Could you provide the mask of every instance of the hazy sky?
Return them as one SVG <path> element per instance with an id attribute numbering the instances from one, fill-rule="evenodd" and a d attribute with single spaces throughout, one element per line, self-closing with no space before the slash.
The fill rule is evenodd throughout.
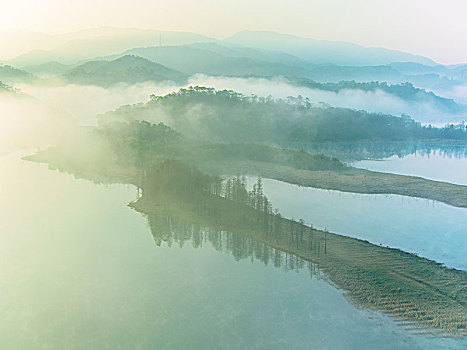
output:
<path id="1" fill-rule="evenodd" d="M 58 33 L 93 27 L 107 26 L 147 28 L 165 30 L 191 31 L 215 37 L 222 38 L 244 29 L 257 30 L 270 30 L 320 39 L 339 40 L 349 41 L 368 46 L 379 46 L 398 49 L 430 57 L 441 63 L 452 63 L 467 62 L 467 0 L 282 0 L 82 0 L 2 0 L 0 7 L 0 30 L 29 29 L 50 33 Z"/>

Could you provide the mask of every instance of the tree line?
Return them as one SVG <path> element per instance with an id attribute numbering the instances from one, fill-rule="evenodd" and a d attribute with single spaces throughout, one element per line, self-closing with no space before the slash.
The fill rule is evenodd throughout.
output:
<path id="1" fill-rule="evenodd" d="M 400 117 L 384 114 L 312 104 L 309 99 L 301 96 L 282 99 L 252 95 L 247 96 L 231 90 L 217 90 L 213 88 L 195 86 L 187 88 L 162 96 L 151 95 L 151 99 L 148 103 L 122 107 L 100 117 L 101 122 L 112 120 L 145 120 L 156 123 L 166 119 L 171 127 L 188 138 L 216 142 L 248 142 L 280 145 L 284 144 L 335 141 L 398 141 L 437 139 L 467 140 L 467 131 L 465 125 L 449 125 L 443 128 L 424 126 L 405 115 Z"/>

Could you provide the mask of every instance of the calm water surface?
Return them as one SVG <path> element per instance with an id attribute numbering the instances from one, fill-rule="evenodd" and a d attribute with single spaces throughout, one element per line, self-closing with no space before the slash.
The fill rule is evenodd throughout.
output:
<path id="1" fill-rule="evenodd" d="M 440 149 L 421 152 L 419 151 L 413 153 L 402 157 L 396 155 L 378 160 L 365 160 L 353 163 L 351 164 L 356 167 L 377 171 L 395 173 L 405 175 L 410 175 L 423 177 L 429 179 L 448 182 L 463 185 L 467 185 L 467 156 L 464 148 L 460 148 L 459 152 L 453 153 L 454 152 L 447 153 Z"/>
<path id="2" fill-rule="evenodd" d="M 308 270 L 289 272 L 249 259 L 237 261 L 230 255 L 216 251 L 208 242 L 196 250 L 189 242 L 182 247 L 156 246 L 144 217 L 125 205 L 136 197 L 134 187 L 122 185 L 99 185 L 48 169 L 43 165 L 20 161 L 20 153 L 0 157 L 0 348 L 5 349 L 218 349 L 282 349 L 286 348 L 301 349 L 319 348 L 340 349 L 461 349 L 467 347 L 467 341 L 413 333 L 397 325 L 392 319 L 377 312 L 357 309 L 347 302 L 341 290 L 337 290 L 322 279 L 310 278 Z"/>
<path id="3" fill-rule="evenodd" d="M 396 195 L 368 195 L 301 187 L 270 179 L 263 179 L 264 191 L 274 206 L 286 217 L 297 219 L 303 218 L 307 223 L 319 228 L 366 240 L 376 244 L 398 248 L 441 262 L 451 267 L 467 270 L 467 209 L 454 207 L 438 202 Z M 249 183 L 253 183 L 257 178 L 248 178 Z"/>

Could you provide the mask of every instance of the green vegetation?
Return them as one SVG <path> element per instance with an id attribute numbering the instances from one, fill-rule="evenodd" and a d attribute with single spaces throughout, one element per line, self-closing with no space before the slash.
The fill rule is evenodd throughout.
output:
<path id="1" fill-rule="evenodd" d="M 9 65 L 0 65 L 0 80 L 8 84 L 14 84 L 19 82 L 24 83 L 29 83 L 35 81 L 36 78 L 30 73 L 20 69 L 13 67 Z"/>
<path id="2" fill-rule="evenodd" d="M 395 249 L 380 247 L 364 241 L 314 229 L 304 224 L 303 219 L 298 222 L 285 219 L 277 212 L 273 212 L 271 203 L 263 193 L 261 178 L 248 192 L 244 179 L 237 177 L 223 181 L 218 177 L 203 174 L 195 168 L 176 161 L 165 161 L 147 171 L 142 181 L 142 197 L 129 205 L 137 210 L 146 214 L 155 242 L 159 245 L 163 242 L 182 245 L 190 239 L 196 248 L 208 240 L 216 249 L 229 252 L 238 260 L 252 257 L 275 266 L 294 270 L 304 266 L 306 261 L 315 274 L 324 273 L 325 277 L 338 287 L 344 289 L 351 300 L 362 306 L 377 309 L 402 319 L 419 327 L 451 335 L 462 336 L 467 334 L 467 295 L 466 290 L 467 272 L 447 268 L 435 262 Z"/>
<path id="3" fill-rule="evenodd" d="M 0 81 L 0 93 L 4 92 L 11 93 L 18 93 L 18 91 L 14 88 Z"/>
<path id="4" fill-rule="evenodd" d="M 31 159 L 47 162 L 54 167 L 64 169 L 87 178 L 86 173 L 100 174 L 100 180 L 110 178 L 118 182 L 129 182 L 128 177 L 146 171 L 157 163 L 169 159 L 179 160 L 197 167 L 211 174 L 220 175 L 234 175 L 243 174 L 256 175 L 305 186 L 359 193 L 389 193 L 436 200 L 458 207 L 467 207 L 467 186 L 457 185 L 415 177 L 375 172 L 346 166 L 337 159 L 319 155 L 312 155 L 302 150 L 296 151 L 276 148 L 264 145 L 231 143 L 218 144 L 189 140 L 163 124 L 153 125 L 147 122 L 134 121 L 129 123 L 115 122 L 104 125 L 97 129 L 86 130 L 76 139 L 69 139 L 58 147 L 50 149 L 32 157 Z"/>
<path id="5" fill-rule="evenodd" d="M 336 92 L 336 93 L 343 90 L 361 90 L 367 92 L 383 91 L 389 94 L 397 97 L 405 101 L 421 103 L 430 103 L 433 108 L 437 108 L 441 111 L 458 114 L 467 112 L 467 107 L 463 105 L 457 104 L 454 100 L 440 97 L 430 91 L 414 87 L 412 83 L 407 82 L 400 84 L 395 84 L 391 85 L 386 82 L 373 81 L 369 82 L 341 81 L 334 83 L 323 83 L 305 79 L 292 79 L 291 81 L 298 86 L 303 86 L 314 89 Z"/>
<path id="6" fill-rule="evenodd" d="M 194 141 L 185 138 L 180 134 L 161 123 L 153 125 L 147 122 L 134 121 L 129 123 L 116 122 L 107 124 L 101 127 L 98 132 L 111 144 L 116 154 L 121 155 L 120 160 L 128 165 L 147 168 L 153 165 L 155 160 L 171 158 L 180 159 L 187 162 L 197 164 L 204 162 L 212 162 L 257 161 L 290 166 L 297 169 L 316 170 L 343 170 L 346 166 L 335 158 L 330 158 L 323 155 L 312 155 L 302 150 L 297 151 L 275 148 L 266 145 L 238 143 L 219 144 L 206 142 Z"/>
<path id="7" fill-rule="evenodd" d="M 296 169 L 340 171 L 346 166 L 338 160 L 321 155 L 312 155 L 303 151 L 285 150 L 264 145 L 250 144 L 215 144 L 204 142 L 188 140 L 178 133 L 163 124 L 154 125 L 147 122 L 140 122 L 135 121 L 128 123 L 114 122 L 98 128 L 84 128 L 73 137 L 69 137 L 58 145 L 28 158 L 34 160 L 46 162 L 53 167 L 69 171 L 75 174 L 79 174 L 83 177 L 94 179 L 97 173 L 100 178 L 109 181 L 128 182 L 128 175 L 144 172 L 161 161 L 172 159 L 178 160 L 201 167 L 216 163 L 245 161 L 254 163 L 261 162 L 292 167 Z"/>
<path id="8" fill-rule="evenodd" d="M 29 72 L 33 74 L 48 76 L 56 74 L 60 74 L 66 72 L 64 71 L 70 70 L 71 66 L 63 64 L 60 63 L 55 61 L 50 61 L 52 62 L 42 63 L 44 64 L 31 65 L 23 67 L 24 70 Z"/>
<path id="9" fill-rule="evenodd" d="M 227 251 L 238 260 L 250 257 L 289 271 L 308 266 L 311 274 L 321 275 L 346 293 L 346 297 L 360 306 L 377 309 L 423 329 L 455 336 L 467 336 L 467 272 L 448 268 L 439 263 L 400 250 L 377 246 L 368 242 L 316 229 L 304 222 L 283 218 L 263 192 L 261 176 L 303 186 L 358 193 L 405 195 L 439 201 L 467 209 L 467 187 L 410 176 L 380 173 L 354 168 L 329 155 L 307 153 L 310 144 L 341 143 L 353 144 L 446 142 L 455 145 L 467 142 L 467 129 L 464 123 L 441 128 L 423 126 L 406 115 L 398 116 L 312 104 L 309 98 L 295 97 L 280 99 L 246 96 L 235 91 L 196 86 L 182 89 L 164 96 L 151 95 L 149 103 L 126 106 L 100 116 L 98 127 L 76 127 L 74 122 L 47 108 L 34 115 L 42 103 L 25 95 L 23 118 L 7 116 L 18 123 L 21 137 L 9 132 L 21 147 L 54 143 L 56 145 L 25 159 L 47 163 L 49 167 L 100 183 L 118 182 L 136 185 L 138 199 L 128 206 L 146 215 L 155 243 L 182 244 L 191 240 L 195 248 L 209 241 L 216 249 Z M 60 82 L 107 87 L 120 83 L 129 84 L 148 82 L 186 84 L 189 74 L 201 73 L 216 76 L 281 78 L 299 86 L 338 93 L 344 90 L 380 91 L 415 104 L 434 106 L 439 110 L 455 114 L 466 113 L 466 107 L 415 86 L 407 81 L 450 87 L 465 82 L 466 67 L 438 67 L 428 59 L 390 50 L 365 48 L 352 44 L 324 42 L 271 33 L 242 32 L 222 42 L 187 33 L 163 33 L 168 36 L 163 46 L 161 32 L 124 30 L 100 35 L 98 31 L 58 43 L 52 51 L 37 50 L 11 61 L 28 65 L 29 72 L 5 65 L 0 68 L 0 93 L 19 93 L 11 84 L 39 82 L 32 73 L 61 79 L 40 80 L 52 84 Z M 260 176 L 250 192 L 247 187 L 245 175 Z M 390 63 L 405 58 L 421 63 Z M 135 45 L 153 45 L 158 42 L 158 47 L 131 48 Z M 407 152 L 396 147 L 392 152 Z M 92 58 L 111 55 L 101 60 Z"/>
<path id="10" fill-rule="evenodd" d="M 176 242 L 180 244 L 191 238 L 198 246 L 203 239 L 211 241 L 217 248 L 231 251 L 236 258 L 255 257 L 265 262 L 272 261 L 279 267 L 295 268 L 309 262 L 315 271 L 319 270 L 333 283 L 346 291 L 349 298 L 360 305 L 377 309 L 400 318 L 422 328 L 458 336 L 466 335 L 466 272 L 447 268 L 435 262 L 395 249 L 379 247 L 364 241 L 313 229 L 300 222 L 284 219 L 273 207 L 263 192 L 261 180 L 256 183 L 252 191 L 247 191 L 245 179 L 239 176 L 225 179 L 215 174 L 245 173 L 252 169 L 289 182 L 308 181 L 315 186 L 322 180 L 328 187 L 339 181 L 357 189 L 362 186 L 359 170 L 345 167 L 337 161 L 323 156 L 313 156 L 301 151 L 281 150 L 262 145 L 218 145 L 190 141 L 163 124 L 153 125 L 146 122 L 133 122 L 128 124 L 120 123 L 109 124 L 98 129 L 88 129 L 76 140 L 69 139 L 62 145 L 37 154 L 28 159 L 48 162 L 50 167 L 70 172 L 76 176 L 103 183 L 118 182 L 135 184 L 142 197 L 130 206 L 146 214 L 156 242 Z M 466 199 L 466 187 L 418 179 L 420 188 L 427 186 L 448 197 Z M 403 188 L 403 182 L 387 184 L 383 181 L 393 181 L 393 175 L 363 171 L 365 175 L 379 177 L 372 185 L 396 189 Z M 296 169 L 291 165 L 295 162 L 305 168 L 319 165 L 339 168 L 325 171 Z M 398 176 L 401 181 L 408 181 L 408 189 L 417 188 L 410 177 Z M 211 175 L 200 171 L 195 164 L 203 169 L 211 169 Z M 269 162 L 260 160 L 276 155 Z"/>
<path id="11" fill-rule="evenodd" d="M 162 96 L 152 95 L 149 103 L 122 107 L 113 112 L 107 113 L 100 117 L 100 122 L 142 120 L 154 123 L 165 121 L 176 130 L 191 139 L 208 140 L 216 142 L 250 142 L 280 145 L 294 143 L 304 143 L 330 141 L 379 141 L 441 139 L 467 139 L 467 132 L 465 125 L 451 126 L 443 128 L 424 127 L 407 116 L 401 117 L 371 113 L 343 108 L 322 108 L 314 106 L 307 99 L 300 97 L 285 100 L 243 95 L 229 90 L 218 91 L 212 88 L 200 87 L 192 87 Z"/>
<path id="12" fill-rule="evenodd" d="M 108 86 L 121 82 L 131 84 L 148 81 L 162 82 L 163 81 L 171 81 L 177 83 L 184 83 L 187 77 L 185 74 L 155 63 L 137 56 L 127 55 L 112 61 L 94 61 L 88 62 L 62 74 L 62 77 L 66 80 L 73 83 L 86 85 L 90 84 L 102 86 Z"/>
<path id="13" fill-rule="evenodd" d="M 453 184 L 444 182 L 429 180 L 419 177 L 384 173 L 349 167 L 344 168 L 340 171 L 314 171 L 299 169 L 288 166 L 263 162 L 239 161 L 237 162 L 208 162 L 199 164 L 203 169 L 212 173 L 233 174 L 244 174 L 255 175 L 278 180 L 302 186 L 356 193 L 369 194 L 392 194 L 436 200 L 457 207 L 467 208 L 467 186 Z"/>

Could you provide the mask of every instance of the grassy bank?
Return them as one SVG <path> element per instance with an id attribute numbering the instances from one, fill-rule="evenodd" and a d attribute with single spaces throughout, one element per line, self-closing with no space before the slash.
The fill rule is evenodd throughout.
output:
<path id="1" fill-rule="evenodd" d="M 216 249 L 230 252 L 236 259 L 253 257 L 266 263 L 271 262 L 277 267 L 295 268 L 305 261 L 317 267 L 331 283 L 345 291 L 348 298 L 354 303 L 362 307 L 376 309 L 399 319 L 410 327 L 418 328 L 422 331 L 443 333 L 452 336 L 467 336 L 467 272 L 448 268 L 438 263 L 395 249 L 378 246 L 368 242 L 328 232 L 313 229 L 299 223 L 272 215 L 268 220 L 269 224 L 254 219 L 253 209 L 244 207 L 227 199 L 211 195 L 203 200 L 202 205 L 193 205 L 181 198 L 162 196 L 150 197 L 146 195 L 129 206 L 146 215 L 155 240 L 160 245 L 162 240 L 172 244 L 181 244 L 189 240 L 196 242 L 210 241 Z M 285 258 L 279 254 L 285 252 Z"/>
<path id="2" fill-rule="evenodd" d="M 185 223 L 183 227 L 197 225 L 209 233 L 209 239 L 224 242 L 218 235 L 230 235 L 228 249 L 232 249 L 241 256 L 254 256 L 265 261 L 279 251 L 316 265 L 326 275 L 330 282 L 346 291 L 348 297 L 359 305 L 380 310 L 426 330 L 432 330 L 455 336 L 467 335 L 467 272 L 447 268 L 441 264 L 399 250 L 377 246 L 368 242 L 314 229 L 274 214 L 270 204 L 257 185 L 255 190 L 249 193 L 243 180 L 237 179 L 223 184 L 219 177 L 204 174 L 195 168 L 176 161 L 166 161 L 161 165 L 147 171 L 119 164 L 112 156 L 105 152 L 91 158 L 80 150 L 51 149 L 30 158 L 37 161 L 48 162 L 51 167 L 70 172 L 77 176 L 100 182 L 123 182 L 135 184 L 143 189 L 143 197 L 130 206 L 146 214 L 153 234 L 162 227 L 154 218 L 162 215 Z M 302 170 L 278 164 L 259 162 L 216 162 L 196 162 L 201 169 L 220 174 L 253 174 L 307 186 L 365 193 L 395 193 L 439 200 L 465 207 L 465 186 L 458 186 L 412 177 L 379 173 L 349 168 L 339 171 L 316 171 Z M 171 224 L 160 240 L 169 239 L 173 241 L 193 238 L 193 230 L 180 233 L 172 231 L 175 226 Z"/>
<path id="3" fill-rule="evenodd" d="M 111 124 L 103 128 L 83 128 L 76 135 L 76 139 L 70 139 L 58 146 L 26 158 L 26 159 L 48 163 L 52 167 L 98 181 L 125 182 L 140 185 L 141 174 L 156 164 L 167 159 L 175 159 L 200 168 L 209 173 L 219 175 L 256 175 L 308 187 L 366 194 L 394 194 L 439 201 L 457 207 L 467 208 L 467 186 L 458 185 L 416 177 L 371 171 L 346 166 L 337 159 L 319 155 L 313 155 L 301 150 L 280 149 L 264 145 L 235 143 L 214 143 L 190 141 L 163 124 L 153 125 L 143 122 L 135 122 L 130 124 L 120 123 Z"/>
<path id="4" fill-rule="evenodd" d="M 349 167 L 339 171 L 304 170 L 282 165 L 263 162 L 236 161 L 234 162 L 204 162 L 197 164 L 200 168 L 211 173 L 236 175 L 245 174 L 264 177 L 302 186 L 324 189 L 365 194 L 394 194 L 439 201 L 457 207 L 467 208 L 467 186 L 453 184 L 425 179 L 420 177 L 384 173 Z"/>

